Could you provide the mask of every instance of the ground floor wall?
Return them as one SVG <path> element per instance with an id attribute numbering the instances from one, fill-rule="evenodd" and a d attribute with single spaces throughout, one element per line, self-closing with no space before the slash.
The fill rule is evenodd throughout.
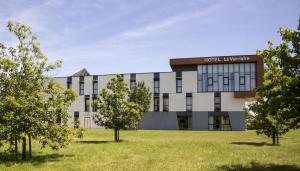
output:
<path id="1" fill-rule="evenodd" d="M 209 116 L 216 116 L 220 115 L 220 116 L 224 115 L 229 117 L 230 130 L 237 131 L 242 131 L 246 129 L 245 115 L 245 111 L 240 111 L 218 112 L 210 112 L 206 111 L 208 112 L 148 112 L 144 114 L 141 122 L 139 126 L 139 129 L 150 130 L 177 130 L 181 129 L 180 122 L 180 118 L 188 118 L 189 125 L 188 129 L 195 130 L 212 130 L 209 126 Z"/>
<path id="2" fill-rule="evenodd" d="M 246 129 L 246 124 L 245 120 L 246 120 L 244 111 L 212 112 L 207 111 L 207 112 L 202 111 L 200 112 L 150 112 L 144 113 L 141 121 L 139 125 L 139 129 L 150 130 L 178 130 L 182 129 L 181 119 L 187 118 L 186 126 L 191 130 L 211 130 L 213 125 L 211 125 L 209 117 L 214 116 L 229 116 L 230 130 L 237 131 L 241 131 Z M 74 112 L 70 112 L 70 118 L 69 123 L 70 127 L 74 127 L 74 121 L 79 119 L 81 127 L 88 128 L 104 128 L 95 124 L 93 118 L 94 112 Z"/>

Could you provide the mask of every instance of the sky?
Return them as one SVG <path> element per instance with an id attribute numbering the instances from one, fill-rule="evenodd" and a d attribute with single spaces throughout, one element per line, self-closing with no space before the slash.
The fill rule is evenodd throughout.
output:
<path id="1" fill-rule="evenodd" d="M 255 54 L 257 50 L 267 49 L 267 42 L 272 39 L 276 45 L 281 41 L 277 31 L 280 27 L 297 28 L 297 20 L 300 13 L 300 0 L 294 0 L 96 0 L 44 0 L 0 0 L 0 41 L 6 45 L 14 47 L 17 43 L 16 37 L 6 29 L 8 20 L 19 22 L 30 26 L 41 44 L 43 53 L 47 56 L 51 63 L 60 58 L 64 62 L 62 67 L 52 75 L 57 76 L 67 76 L 71 75 L 81 68 L 85 68 L 92 74 L 98 74 L 156 72 L 171 71 L 169 64 L 169 58 L 238 55 Z"/>

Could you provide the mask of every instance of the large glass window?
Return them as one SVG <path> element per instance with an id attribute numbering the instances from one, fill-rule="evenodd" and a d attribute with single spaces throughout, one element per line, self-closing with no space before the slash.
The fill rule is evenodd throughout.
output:
<path id="1" fill-rule="evenodd" d="M 229 116 L 225 114 L 226 115 L 210 115 L 209 118 L 209 125 L 208 123 L 209 130 L 220 130 L 222 131 L 231 130 L 231 127 L 230 120 Z"/>
<path id="2" fill-rule="evenodd" d="M 217 91 L 250 91 L 256 87 L 256 67 L 255 63 L 237 63 L 233 64 L 212 64 L 198 65 L 197 86 L 198 92 Z"/>

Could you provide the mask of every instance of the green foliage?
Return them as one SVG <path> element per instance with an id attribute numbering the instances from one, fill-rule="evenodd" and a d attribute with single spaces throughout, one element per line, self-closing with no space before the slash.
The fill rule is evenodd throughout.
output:
<path id="1" fill-rule="evenodd" d="M 150 107 L 151 99 L 151 95 L 150 88 L 145 86 L 145 83 L 143 82 L 138 82 L 136 87 L 132 89 L 131 90 L 130 97 L 130 101 L 134 102 L 139 105 L 142 109 L 142 112 L 148 112 Z"/>
<path id="2" fill-rule="evenodd" d="M 84 135 L 84 130 L 85 132 L 84 128 L 80 127 L 80 121 L 78 120 L 76 120 L 74 124 L 74 133 L 72 133 L 76 136 L 75 137 L 82 139 Z"/>
<path id="3" fill-rule="evenodd" d="M 15 34 L 19 42 L 16 47 L 11 47 L 7 48 L 4 44 L 0 43 L 0 133 L 0 140 L 8 143 L 15 148 L 17 160 L 17 149 L 18 143 L 22 138 L 22 143 L 26 144 L 26 137 L 39 140 L 43 148 L 47 145 L 53 149 L 64 148 L 70 141 L 70 129 L 67 125 L 68 115 L 67 110 L 76 97 L 75 91 L 67 90 L 49 76 L 52 71 L 61 66 L 62 61 L 57 61 L 53 64 L 49 64 L 47 59 L 40 49 L 40 46 L 35 35 L 31 31 L 30 27 L 24 25 L 19 23 L 8 22 L 7 26 L 9 31 Z M 29 151 L 31 157 L 31 142 L 29 142 Z M 26 156 L 26 149 L 24 149 L 22 154 Z"/>
<path id="4" fill-rule="evenodd" d="M 115 141 L 119 141 L 119 129 L 126 129 L 134 127 L 141 118 L 142 112 L 142 107 L 135 103 L 130 101 L 130 91 L 127 85 L 123 80 L 123 78 L 121 75 L 117 75 L 117 76 L 113 78 L 107 83 L 107 87 L 101 90 L 98 98 L 94 100 L 93 107 L 98 112 L 94 116 L 94 121 L 97 125 L 102 126 L 106 128 L 113 129 L 115 130 Z"/>
<path id="5" fill-rule="evenodd" d="M 267 50 L 259 51 L 256 53 L 263 58 L 265 63 L 264 84 L 256 89 L 256 102 L 250 106 L 250 110 L 256 113 L 254 117 L 254 122 L 253 122 L 258 134 L 264 134 L 273 138 L 273 144 L 275 144 L 275 139 L 277 139 L 276 143 L 278 144 L 278 137 L 284 134 L 290 130 L 299 128 L 300 124 L 300 71 L 300 17 L 297 31 L 284 28 L 280 28 L 279 31 L 283 41 L 279 46 L 275 46 L 270 42 Z"/>

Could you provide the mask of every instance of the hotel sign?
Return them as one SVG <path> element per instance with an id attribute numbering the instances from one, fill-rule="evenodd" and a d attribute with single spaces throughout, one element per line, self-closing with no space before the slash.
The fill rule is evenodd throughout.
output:
<path id="1" fill-rule="evenodd" d="M 204 58 L 204 62 L 211 63 L 215 63 L 226 62 L 224 63 L 231 62 L 245 62 L 250 61 L 250 57 L 244 56 L 239 56 L 237 57 L 214 57 Z"/>

